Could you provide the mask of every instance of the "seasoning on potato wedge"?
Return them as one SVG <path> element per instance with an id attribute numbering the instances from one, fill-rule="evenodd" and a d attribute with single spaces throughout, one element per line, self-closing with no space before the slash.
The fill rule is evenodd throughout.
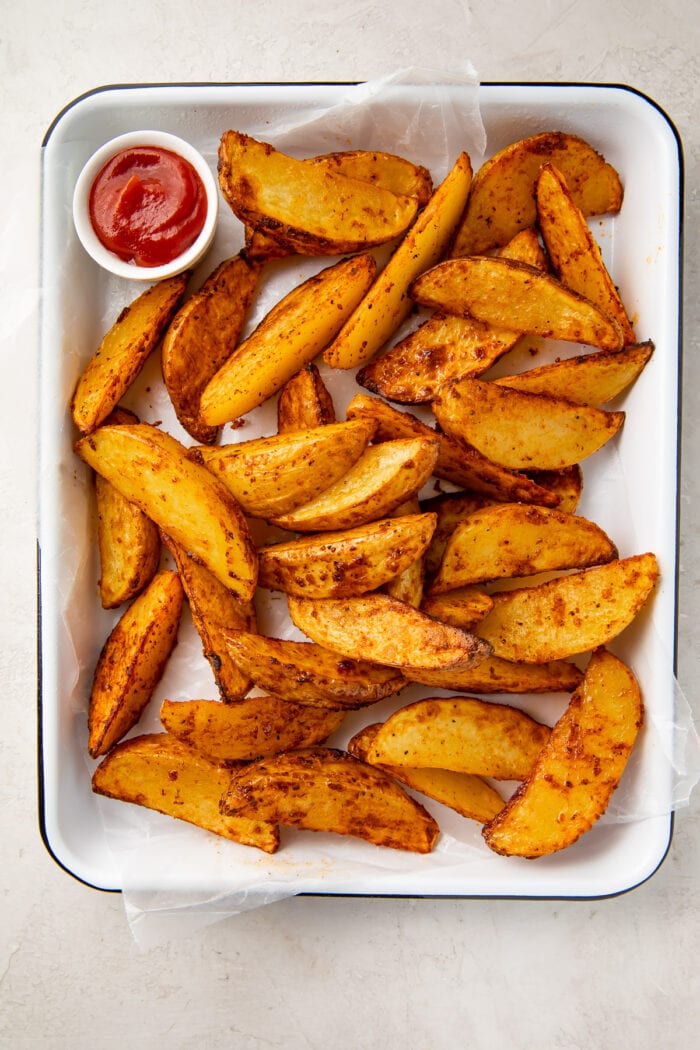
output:
<path id="1" fill-rule="evenodd" d="M 546 742 L 531 771 L 504 808 L 483 830 L 484 840 L 491 849 L 502 855 L 535 858 L 551 854 L 572 844 L 591 828 L 604 812 L 622 776 L 643 721 L 643 704 L 638 684 L 631 670 L 612 653 L 600 648 L 591 657 L 583 681 Z"/>
<path id="2" fill-rule="evenodd" d="M 332 397 L 322 379 L 318 368 L 313 362 L 306 365 L 288 380 L 279 392 L 277 411 L 278 433 L 284 433 L 294 430 L 311 428 L 336 422 L 336 413 Z"/>
<path id="3" fill-rule="evenodd" d="M 391 597 L 404 602 L 416 608 L 420 608 L 424 593 L 425 575 L 424 555 L 430 540 L 427 541 L 421 552 L 398 573 L 382 585 L 382 591 Z M 403 503 L 392 512 L 392 517 L 410 517 L 422 514 L 419 499 L 415 495 Z M 431 536 L 434 529 L 437 517 L 433 516 L 430 525 Z"/>
<path id="4" fill-rule="evenodd" d="M 138 722 L 162 675 L 177 638 L 183 603 L 183 589 L 177 573 L 165 569 L 156 575 L 144 592 L 135 599 L 113 628 L 99 656 L 93 679 L 88 710 L 88 753 L 94 758 L 104 754 Z"/>
<path id="5" fill-rule="evenodd" d="M 478 624 L 493 607 L 493 600 L 489 595 L 475 587 L 466 586 L 452 589 L 446 593 L 427 594 L 420 604 L 421 611 L 437 620 L 468 631 L 476 631 Z"/>
<path id="6" fill-rule="evenodd" d="M 433 817 L 384 772 L 362 762 L 346 752 L 330 748 L 316 747 L 282 754 L 252 763 L 232 777 L 229 789 L 222 799 L 222 813 L 255 818 L 288 826 L 355 836 L 376 845 L 422 853 L 431 852 L 440 831 Z"/>
<path id="7" fill-rule="evenodd" d="M 93 791 L 104 796 L 142 806 L 195 825 L 215 834 L 244 845 L 256 847 L 267 853 L 273 853 L 279 848 L 279 831 L 276 825 L 254 818 L 224 815 L 220 811 L 220 801 L 229 783 L 231 772 L 165 732 L 132 738 L 116 746 L 95 770 L 92 780 Z"/>
<path id="8" fill-rule="evenodd" d="M 487 694 L 529 694 L 570 692 L 577 687 L 583 676 L 577 665 L 564 659 L 534 664 L 522 661 L 504 659 L 491 654 L 473 668 L 437 670 L 423 670 L 412 668 L 405 668 L 403 673 L 408 680 L 435 688 L 447 689 L 455 692 Z"/>

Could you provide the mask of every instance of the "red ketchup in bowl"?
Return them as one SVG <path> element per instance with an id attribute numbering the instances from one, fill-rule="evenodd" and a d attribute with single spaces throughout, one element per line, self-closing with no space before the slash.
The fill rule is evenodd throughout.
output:
<path id="1" fill-rule="evenodd" d="M 152 146 L 137 146 L 120 151 L 107 162 L 95 178 L 89 195 L 89 215 L 95 233 L 103 245 L 123 260 L 144 267 L 161 266 L 174 260 L 191 246 L 202 231 L 207 213 L 206 193 L 202 181 L 192 165 L 182 157 L 168 149 Z"/>

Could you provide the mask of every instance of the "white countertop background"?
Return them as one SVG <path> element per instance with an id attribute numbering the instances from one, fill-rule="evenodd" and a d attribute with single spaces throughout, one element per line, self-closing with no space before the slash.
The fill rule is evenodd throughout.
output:
<path id="1" fill-rule="evenodd" d="M 215 1048 L 450 1050 L 457 1047 L 539 1050 L 691 1047 L 697 1045 L 700 1005 L 697 954 L 700 947 L 700 797 L 678 812 L 669 856 L 649 882 L 621 897 L 599 901 L 419 900 L 292 898 L 142 951 L 134 942 L 119 895 L 90 890 L 62 871 L 46 852 L 39 835 L 36 774 L 36 410 L 40 144 L 52 119 L 73 98 L 95 87 L 113 83 L 366 80 L 412 65 L 450 71 L 470 59 L 482 80 L 628 83 L 651 97 L 667 112 L 680 132 L 685 152 L 685 282 L 679 653 L 679 683 L 695 711 L 700 663 L 700 547 L 698 543 L 700 382 L 698 281 L 700 33 L 696 3 L 526 0 L 355 1 L 352 5 L 333 0 L 198 0 L 123 0 L 118 4 L 72 0 L 28 0 L 3 4 L 0 51 L 3 182 L 0 338 L 5 379 L 0 387 L 2 542 L 0 786 L 0 1048 Z"/>

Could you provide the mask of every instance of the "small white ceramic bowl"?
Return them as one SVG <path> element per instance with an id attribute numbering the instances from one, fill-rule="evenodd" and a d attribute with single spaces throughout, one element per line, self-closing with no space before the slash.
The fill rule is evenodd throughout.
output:
<path id="1" fill-rule="evenodd" d="M 196 265 L 211 245 L 216 229 L 219 202 L 217 182 L 204 158 L 192 145 L 176 136 L 165 132 L 144 130 L 121 135 L 107 142 L 95 152 L 82 169 L 75 186 L 73 201 L 73 215 L 76 232 L 85 250 L 100 266 L 118 276 L 133 280 L 154 282 L 177 274 Z M 187 250 L 170 262 L 161 266 L 147 267 L 124 261 L 102 244 L 94 231 L 89 214 L 89 195 L 94 179 L 105 164 L 120 150 L 144 145 L 164 148 L 178 154 L 193 165 L 203 183 L 207 198 L 207 213 L 203 229 L 195 241 Z"/>

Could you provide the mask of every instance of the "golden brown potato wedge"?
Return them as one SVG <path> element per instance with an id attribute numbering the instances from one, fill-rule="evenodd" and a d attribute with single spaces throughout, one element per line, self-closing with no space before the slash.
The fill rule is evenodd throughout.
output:
<path id="1" fill-rule="evenodd" d="M 273 235 L 275 240 L 302 254 L 331 255 L 361 251 L 393 239 L 403 233 L 414 219 L 419 204 L 414 197 L 397 195 L 379 185 L 348 177 L 321 164 L 312 164 L 290 157 L 267 144 L 235 130 L 223 133 L 219 149 L 219 182 L 223 196 L 239 219 Z"/>
<path id="2" fill-rule="evenodd" d="M 484 823 L 490 821 L 503 807 L 504 801 L 495 789 L 480 777 L 444 769 L 416 768 L 408 766 L 382 766 L 384 771 L 407 786 L 449 807 L 465 817 Z M 348 751 L 362 761 L 368 762 L 372 741 L 381 724 L 374 724 L 359 731 L 348 743 Z"/>
<path id="3" fill-rule="evenodd" d="M 433 410 L 440 425 L 446 432 L 471 444 L 483 455 L 511 470 L 543 469 L 559 469 L 575 464 L 597 451 L 618 432 L 624 421 L 624 412 L 605 411 L 588 405 L 579 405 L 543 394 L 534 394 L 470 378 L 451 384 L 433 404 Z"/>
<path id="4" fill-rule="evenodd" d="M 434 265 L 443 256 L 466 205 L 472 172 L 468 155 L 463 152 L 420 214 L 370 288 L 324 353 L 324 359 L 331 367 L 349 369 L 364 364 L 377 353 L 408 316 L 414 307 L 407 290 L 413 279 L 424 270 Z"/>
<path id="5" fill-rule="evenodd" d="M 445 492 L 422 500 L 420 504 L 422 511 L 436 514 L 436 526 L 425 554 L 425 567 L 426 575 L 430 580 L 437 573 L 448 541 L 457 525 L 471 514 L 488 504 L 488 499 L 470 492 L 460 491 L 456 492 Z"/>
<path id="6" fill-rule="evenodd" d="M 425 671 L 408 668 L 404 672 L 407 679 L 435 688 L 447 689 L 457 692 L 488 694 L 518 694 L 570 692 L 577 687 L 582 678 L 582 673 L 576 665 L 564 660 L 560 660 L 537 664 L 508 660 L 492 655 L 473 668 L 450 670 Z"/>
<path id="7" fill-rule="evenodd" d="M 439 570 L 429 589 L 433 595 L 489 580 L 506 577 L 523 577 L 554 569 L 582 568 L 612 560 L 618 556 L 617 547 L 597 524 L 579 516 L 566 514 L 556 509 L 511 503 L 491 505 L 476 511 L 457 526 L 448 541 Z"/>
<path id="8" fill-rule="evenodd" d="M 531 471 L 528 476 L 537 484 L 547 489 L 559 498 L 558 509 L 566 513 L 572 514 L 576 512 L 583 490 L 583 473 L 579 463 L 555 470 Z"/>
<path id="9" fill-rule="evenodd" d="M 259 688 L 282 699 L 320 707 L 349 710 L 364 707 L 401 691 L 406 686 L 406 678 L 398 670 L 344 657 L 313 643 L 279 639 L 244 631 L 226 631 L 226 638 L 233 658 L 241 669 L 249 674 Z"/>
<path id="10" fill-rule="evenodd" d="M 391 667 L 445 668 L 458 665 L 473 666 L 490 654 L 489 646 L 469 633 L 434 620 L 411 606 L 383 594 L 372 594 L 348 599 L 310 599 L 287 596 L 292 622 L 314 642 L 347 657 Z"/>
<path id="11" fill-rule="evenodd" d="M 522 228 L 533 226 L 536 220 L 535 185 L 542 166 L 551 162 L 561 171 L 577 204 L 587 216 L 619 211 L 624 196 L 618 172 L 586 142 L 575 136 L 554 131 L 534 135 L 514 143 L 501 150 L 483 165 L 475 175 L 467 208 L 452 249 L 454 255 L 470 255 L 477 254 L 506 243 Z"/>
<path id="12" fill-rule="evenodd" d="M 522 780 L 528 775 L 541 749 L 549 738 L 550 729 L 516 708 L 471 697 L 423 699 L 410 704 L 393 713 L 379 728 L 372 741 L 368 755 L 368 762 L 385 766 L 406 766 L 443 769 L 506 780 Z"/>
<path id="13" fill-rule="evenodd" d="M 329 531 L 356 527 L 386 516 L 407 499 L 417 493 L 433 472 L 439 448 L 439 440 L 435 434 L 429 437 L 397 439 L 368 447 L 358 461 L 336 482 L 315 498 L 288 513 L 276 515 L 270 519 L 273 523 L 287 529 L 302 532 Z"/>
<path id="14" fill-rule="evenodd" d="M 260 267 L 252 264 L 242 254 L 221 263 L 198 290 L 181 306 L 168 328 L 162 343 L 161 356 L 163 378 L 179 422 L 194 439 L 203 444 L 213 444 L 218 434 L 218 427 L 207 425 L 200 417 L 200 400 L 204 388 L 236 348 L 250 307 L 259 284 Z"/>
<path id="15" fill-rule="evenodd" d="M 315 364 L 309 363 L 287 381 L 279 393 L 277 410 L 278 432 L 282 433 L 299 429 L 307 429 L 336 422 L 336 415 L 332 397 L 322 379 L 318 368 Z"/>
<path id="16" fill-rule="evenodd" d="M 232 659 L 221 628 L 255 631 L 257 627 L 256 611 L 252 600 L 244 601 L 238 598 L 226 587 L 203 565 L 188 555 L 184 549 L 167 537 L 165 541 L 175 561 L 189 606 L 193 623 L 201 639 L 205 657 L 211 666 L 217 688 L 222 701 L 228 703 L 245 696 L 252 684 L 252 679 L 240 669 Z"/>
<path id="17" fill-rule="evenodd" d="M 360 761 L 348 753 L 336 749 L 317 747 L 282 754 L 253 763 L 232 777 L 229 789 L 222 799 L 222 812 L 312 830 L 355 836 L 376 845 L 422 853 L 431 852 L 439 833 L 438 825 L 429 813 L 384 772 Z"/>
<path id="18" fill-rule="evenodd" d="M 342 174 L 347 177 L 375 184 L 397 195 L 415 198 L 420 208 L 427 204 L 433 192 L 432 178 L 427 168 L 398 155 L 380 151 L 355 149 L 322 154 L 306 159 L 304 163 Z"/>
<path id="19" fill-rule="evenodd" d="M 79 440 L 75 447 L 77 454 L 98 473 L 111 482 L 125 497 L 133 502 L 176 542 L 182 545 L 192 556 L 200 558 L 221 582 L 245 601 L 252 597 L 257 581 L 257 554 L 244 517 L 232 495 L 210 471 L 189 459 L 186 449 L 173 437 L 149 424 L 102 426 L 94 433 Z"/>
<path id="20" fill-rule="evenodd" d="M 144 592 L 135 599 L 113 628 L 100 654 L 93 678 L 88 713 L 88 752 L 94 758 L 103 755 L 137 723 L 161 678 L 173 647 L 176 643 L 183 603 L 183 589 L 177 572 L 163 570 L 156 575 Z"/>
<path id="21" fill-rule="evenodd" d="M 175 818 L 184 820 L 208 831 L 244 845 L 257 847 L 267 853 L 273 853 L 279 848 L 279 832 L 276 825 L 253 818 L 221 815 L 220 801 L 230 782 L 231 770 L 216 763 L 166 733 L 158 733 L 132 738 L 116 746 L 95 770 L 92 780 L 93 790 L 98 794 L 143 806 Z"/>
<path id="22" fill-rule="evenodd" d="M 312 598 L 332 598 L 353 596 L 375 590 L 405 570 L 422 554 L 430 540 L 435 523 L 435 515 L 417 513 L 383 519 L 353 529 L 318 534 L 259 548 L 259 585 L 270 589 Z"/>
<path id="23" fill-rule="evenodd" d="M 635 342 L 635 334 L 622 301 L 602 258 L 602 254 L 581 210 L 574 201 L 563 176 L 553 164 L 547 164 L 541 169 L 536 188 L 536 199 L 538 223 L 553 269 L 563 284 L 596 304 L 609 316 L 616 320 L 622 331 L 625 344 Z"/>
<path id="24" fill-rule="evenodd" d="M 561 659 L 588 651 L 609 642 L 629 625 L 647 601 L 659 577 L 657 558 L 651 553 L 644 553 L 550 580 L 539 585 L 493 594 L 494 608 L 479 625 L 480 636 L 492 643 L 494 654 L 509 660 L 521 660 L 537 663 Z"/>
<path id="25" fill-rule="evenodd" d="M 556 725 L 530 773 L 501 812 L 483 830 L 484 840 L 498 854 L 535 858 L 553 853 L 570 845 L 591 828 L 604 812 L 619 782 L 643 722 L 643 704 L 638 684 L 630 669 L 611 653 L 601 648 L 592 655 L 583 681 Z"/>
<path id="26" fill-rule="evenodd" d="M 200 396 L 200 416 L 206 424 L 213 426 L 237 419 L 261 404 L 280 390 L 291 377 L 314 358 L 329 344 L 369 287 L 376 271 L 376 261 L 368 254 L 343 260 L 322 270 L 297 286 L 275 305 L 208 382 Z"/>
<path id="27" fill-rule="evenodd" d="M 82 433 L 89 434 L 105 420 L 140 373 L 147 359 L 158 343 L 183 297 L 190 274 L 189 272 L 158 282 L 150 287 L 121 312 L 78 380 L 71 402 L 72 419 Z"/>
<path id="28" fill-rule="evenodd" d="M 472 317 L 483 322 L 527 334 L 585 344 L 602 349 L 616 350 L 623 346 L 623 336 L 619 325 L 596 305 L 565 286 L 553 277 L 527 264 L 500 257 L 472 256 L 440 262 L 411 283 L 410 294 L 420 305 L 459 316 Z"/>
<path id="29" fill-rule="evenodd" d="M 321 743 L 338 728 L 346 715 L 346 711 L 320 708 L 295 703 L 268 696 L 254 696 L 226 705 L 218 701 L 198 699 L 181 701 L 163 700 L 160 711 L 161 721 L 166 731 L 187 745 L 206 755 L 213 761 L 223 764 L 254 760 L 260 757 Z"/>
<path id="30" fill-rule="evenodd" d="M 528 392 L 544 394 L 579 404 L 597 406 L 612 400 L 636 380 L 653 353 L 654 345 L 649 341 L 641 344 L 630 344 L 617 351 L 601 351 L 556 361 L 518 374 L 500 377 L 494 380 L 495 384 Z"/>
<path id="31" fill-rule="evenodd" d="M 443 622 L 467 631 L 478 633 L 478 624 L 492 608 L 493 600 L 489 595 L 475 587 L 460 587 L 445 593 L 429 594 L 423 598 L 420 608 L 425 614 Z"/>
<path id="32" fill-rule="evenodd" d="M 424 554 L 430 541 L 429 539 L 418 556 L 392 578 L 383 585 L 382 590 L 391 597 L 404 602 L 416 608 L 420 607 L 423 596 L 425 575 L 424 562 Z M 393 511 L 392 517 L 398 517 L 420 515 L 421 511 L 420 503 L 417 497 L 412 497 Z M 436 517 L 432 515 L 432 520 L 430 526 L 432 536 L 436 522 Z"/>
<path id="33" fill-rule="evenodd" d="M 213 447 L 204 446 L 192 450 L 191 456 L 214 473 L 233 495 L 246 513 L 251 517 L 273 518 L 287 514 L 315 499 L 344 477 L 361 458 L 376 430 L 370 420 L 354 420 Z"/>

